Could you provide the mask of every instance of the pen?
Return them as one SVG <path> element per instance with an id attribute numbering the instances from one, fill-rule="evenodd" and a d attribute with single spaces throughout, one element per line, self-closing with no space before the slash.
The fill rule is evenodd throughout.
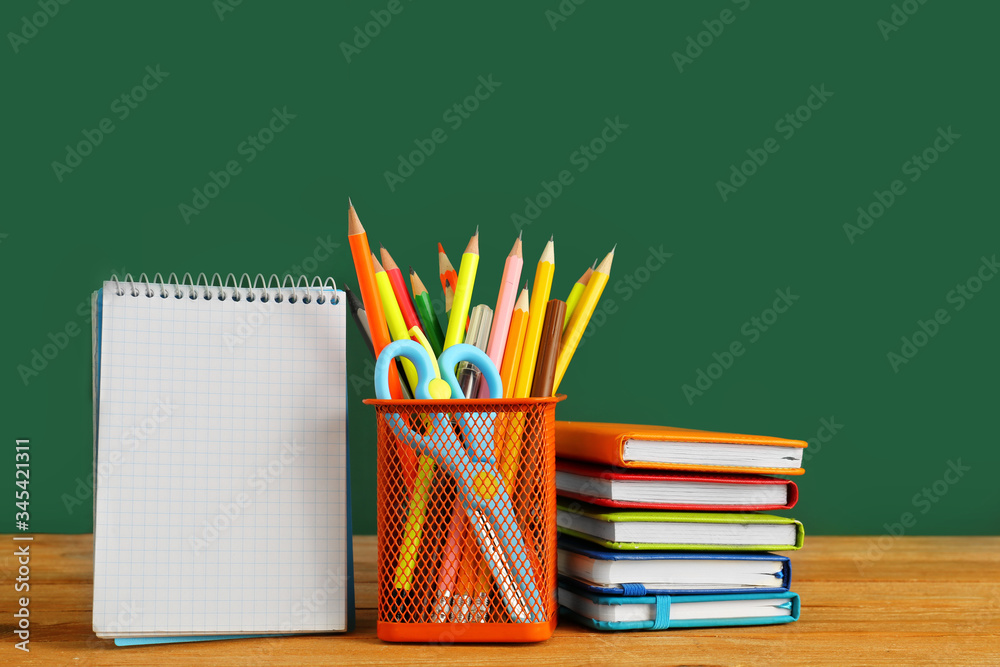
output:
<path id="1" fill-rule="evenodd" d="M 468 331 L 465 339 L 465 343 L 474 345 L 484 351 L 487 345 L 493 313 L 489 306 L 483 305 L 477 305 L 472 309 Z M 482 376 L 480 371 L 472 364 L 468 362 L 461 362 L 458 366 L 457 377 L 465 398 L 472 398 L 478 396 L 480 383 Z"/>

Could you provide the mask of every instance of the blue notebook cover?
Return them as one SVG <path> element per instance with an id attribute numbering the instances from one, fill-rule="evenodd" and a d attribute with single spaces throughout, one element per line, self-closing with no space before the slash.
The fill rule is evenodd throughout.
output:
<path id="1" fill-rule="evenodd" d="M 662 595 L 635 597 L 595 595 L 583 589 L 575 588 L 571 592 L 600 605 L 655 604 L 655 619 L 646 621 L 602 621 L 584 616 L 562 605 L 559 610 L 560 615 L 587 627 L 603 631 L 657 630 L 688 628 L 786 624 L 798 620 L 800 613 L 800 597 L 794 592 L 769 593 L 746 593 L 730 595 Z M 789 614 L 763 617 L 737 618 L 691 619 L 671 620 L 671 609 L 684 603 L 744 600 L 775 599 L 785 600 L 780 606 L 788 610 Z"/>
<path id="2" fill-rule="evenodd" d="M 752 593 L 782 593 L 788 591 L 791 581 L 791 565 L 788 557 L 764 552 L 730 552 L 628 551 L 612 550 L 572 536 L 560 534 L 558 540 L 558 549 L 583 555 L 596 560 L 650 560 L 654 559 L 677 560 L 769 560 L 782 562 L 781 576 L 774 587 L 754 587 Z M 641 583 L 615 584 L 603 586 L 580 580 L 559 572 L 559 582 L 568 582 L 575 586 L 602 595 L 636 596 L 668 594 L 675 595 L 743 594 L 750 592 L 747 588 L 731 588 L 699 589 L 695 591 L 688 589 L 651 589 L 644 587 Z"/>

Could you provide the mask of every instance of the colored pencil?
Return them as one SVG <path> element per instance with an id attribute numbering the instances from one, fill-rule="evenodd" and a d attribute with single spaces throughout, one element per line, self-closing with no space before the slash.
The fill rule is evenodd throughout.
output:
<path id="1" fill-rule="evenodd" d="M 553 392 L 557 391 L 571 360 L 608 281 L 615 249 L 613 248 L 592 274 L 563 336 L 557 361 Z"/>
<path id="2" fill-rule="evenodd" d="M 409 502 L 403 533 L 403 538 L 394 575 L 394 585 L 396 589 L 410 590 L 419 552 L 429 499 L 436 466 L 433 458 L 425 454 L 420 454 L 417 458 L 417 470 L 412 485 L 413 490 Z M 410 334 L 395 295 L 389 276 L 373 254 L 372 259 L 375 272 L 376 281 L 384 308 L 389 329 L 394 340 L 410 340 Z M 417 386 L 419 379 L 416 369 L 410 361 L 405 358 L 401 360 L 406 382 L 414 391 Z"/>
<path id="3" fill-rule="evenodd" d="M 413 294 L 414 303 L 419 317 L 423 324 L 423 330 L 434 352 L 435 359 L 443 350 L 444 334 L 437 318 L 427 289 L 415 271 L 410 266 L 410 278 Z"/>
<path id="4" fill-rule="evenodd" d="M 493 313 L 493 321 L 486 350 L 487 354 L 494 363 L 498 370 L 502 367 L 503 356 L 507 342 L 507 337 L 515 302 L 517 298 L 519 283 L 523 265 L 521 234 L 519 235 L 506 259 L 502 276 L 496 304 Z M 479 398 L 489 398 L 489 386 L 483 383 L 479 392 Z"/>
<path id="5" fill-rule="evenodd" d="M 439 241 L 438 246 L 439 273 L 443 291 L 445 295 L 445 309 L 446 313 L 450 312 L 452 307 L 454 292 L 457 287 L 458 275 L 446 254 L 441 243 Z"/>
<path id="6" fill-rule="evenodd" d="M 531 297 L 528 323 L 515 386 L 514 397 L 519 398 L 529 397 L 536 365 L 539 345 L 546 307 L 549 299 L 554 271 L 554 239 L 550 238 L 544 249 L 537 265 Z"/>
<path id="7" fill-rule="evenodd" d="M 479 252 L 479 232 L 478 226 L 463 254 L 450 316 L 445 338 L 444 349 L 446 350 L 452 345 L 462 342 L 466 331 L 469 311 L 476 274 L 480 257 Z"/>
<path id="8" fill-rule="evenodd" d="M 539 349 L 539 356 L 534 377 L 531 393 L 531 397 L 547 397 L 552 396 L 555 370 L 562 330 L 562 325 L 566 308 L 566 303 L 560 300 L 550 300 L 547 305 Z"/>
<path id="9" fill-rule="evenodd" d="M 566 301 L 566 311 L 563 326 L 563 331 L 568 324 L 571 316 L 593 272 L 597 259 L 594 264 L 586 270 L 574 285 Z"/>
<path id="10" fill-rule="evenodd" d="M 371 260 L 372 256 L 366 232 L 359 219 L 350 199 L 348 213 L 349 223 L 348 238 L 360 290 L 369 325 L 374 351 L 377 356 L 391 341 L 374 274 L 374 266 Z M 400 399 L 402 395 L 398 374 L 394 366 L 389 367 L 389 388 L 393 399 Z"/>
<path id="11" fill-rule="evenodd" d="M 438 574 L 438 584 L 434 604 L 429 621 L 436 623 L 444 623 L 449 621 L 453 601 L 457 596 L 456 586 L 463 553 L 464 538 L 463 531 L 466 515 L 461 502 L 455 502 L 452 507 L 452 512 Z"/>
<path id="12" fill-rule="evenodd" d="M 393 340 L 410 340 L 407 326 L 397 301 L 388 274 L 372 253 L 372 259 L 377 286 L 385 314 L 387 325 Z M 404 358 L 402 362 L 406 380 L 411 390 L 415 390 L 419 379 L 416 369 L 410 361 Z"/>
<path id="13" fill-rule="evenodd" d="M 355 293 L 345 284 L 344 288 L 348 303 L 349 309 L 361 336 L 373 357 L 375 359 L 375 354 L 366 313 L 364 309 L 361 301 Z"/>
<path id="14" fill-rule="evenodd" d="M 520 363 L 530 307 L 528 288 L 526 283 L 514 307 L 501 369 L 501 377 L 504 388 L 504 398 L 513 398 L 517 373 Z M 512 415 L 498 414 L 496 433 L 507 433 L 495 449 L 495 456 L 499 460 L 501 476 L 505 481 L 509 495 L 513 498 L 516 482 L 514 475 L 517 469 L 520 450 L 520 443 L 524 425 L 523 413 L 516 413 Z"/>
<path id="15" fill-rule="evenodd" d="M 415 326 L 423 328 L 421 324 L 400 269 L 386 249 L 380 245 L 380 251 L 383 267 L 388 276 L 396 299 L 402 314 L 407 330 Z"/>
<path id="16" fill-rule="evenodd" d="M 504 390 L 504 399 L 513 397 L 516 375 L 523 347 L 524 335 L 527 326 L 529 306 L 529 296 L 527 286 L 525 285 L 516 302 L 513 310 L 500 372 Z"/>

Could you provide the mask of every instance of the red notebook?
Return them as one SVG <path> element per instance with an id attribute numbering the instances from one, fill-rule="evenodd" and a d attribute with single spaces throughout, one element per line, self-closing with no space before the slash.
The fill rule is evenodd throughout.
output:
<path id="1" fill-rule="evenodd" d="M 623 470 L 557 458 L 556 469 L 556 487 L 559 495 L 609 507 L 669 510 L 744 511 L 791 509 L 798 501 L 798 487 L 793 481 L 768 476 L 645 470 Z"/>

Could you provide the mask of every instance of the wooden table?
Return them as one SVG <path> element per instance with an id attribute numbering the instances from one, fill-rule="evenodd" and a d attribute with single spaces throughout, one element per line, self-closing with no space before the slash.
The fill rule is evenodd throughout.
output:
<path id="1" fill-rule="evenodd" d="M 723 665 L 752 664 L 1000 664 L 1000 537 L 882 537 L 881 546 L 874 537 L 808 537 L 803 551 L 793 553 L 793 588 L 802 598 L 801 621 L 786 625 L 738 628 L 671 630 L 660 632 L 596 633 L 563 621 L 550 641 L 533 645 L 392 645 L 375 638 L 375 539 L 371 536 L 355 537 L 358 629 L 352 634 L 258 639 L 122 648 L 91 633 L 92 535 L 38 535 L 32 544 L 30 607 L 32 626 L 29 655 L 15 649 L 12 642 L 14 594 L 11 583 L 17 566 L 6 545 L 0 558 L 4 592 L 0 599 L 0 622 L 5 642 L 0 664 L 78 665 L 174 664 L 179 665 L 439 664 L 451 661 L 465 665 L 499 665 L 537 662 L 584 665 L 695 664 Z M 9 535 L 2 537 L 5 545 L 13 544 Z"/>

